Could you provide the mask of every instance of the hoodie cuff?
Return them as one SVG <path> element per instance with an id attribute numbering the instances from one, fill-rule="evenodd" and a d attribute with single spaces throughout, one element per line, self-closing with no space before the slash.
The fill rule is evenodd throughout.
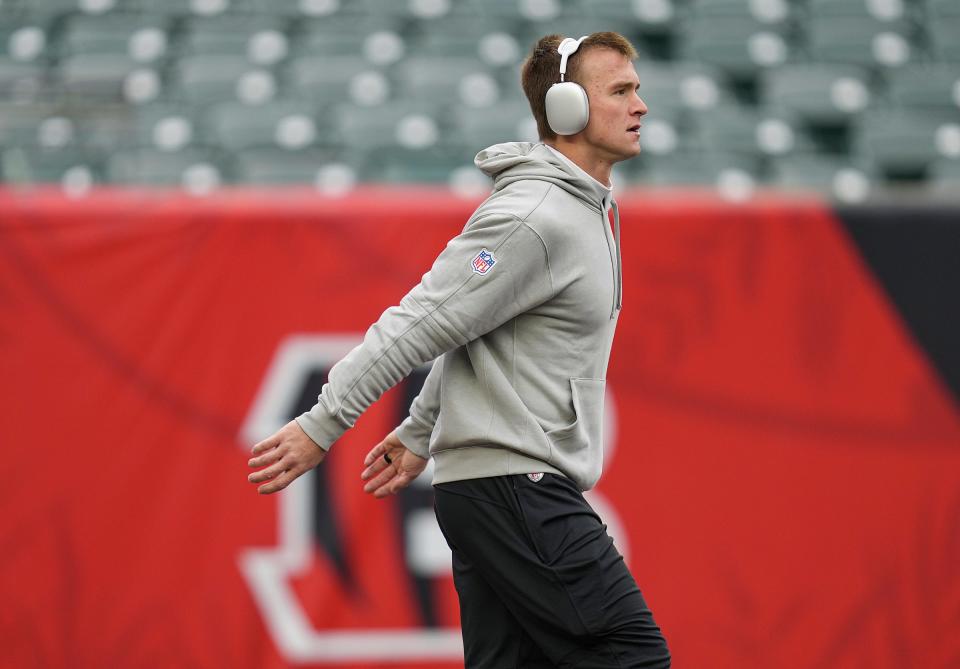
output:
<path id="1" fill-rule="evenodd" d="M 429 444 L 433 426 L 425 426 L 409 417 L 407 417 L 396 430 L 395 434 L 405 447 L 416 455 L 424 459 L 429 459 Z"/>
<path id="2" fill-rule="evenodd" d="M 328 451 L 336 440 L 348 429 L 342 425 L 334 418 L 324 412 L 322 407 L 319 403 L 309 410 L 294 419 L 303 430 L 321 449 Z"/>

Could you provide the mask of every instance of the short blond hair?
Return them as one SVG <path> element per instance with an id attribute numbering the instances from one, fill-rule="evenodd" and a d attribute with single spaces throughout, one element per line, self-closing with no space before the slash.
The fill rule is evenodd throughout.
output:
<path id="1" fill-rule="evenodd" d="M 557 50 L 564 36 L 557 34 L 550 34 L 538 40 L 522 66 L 521 75 L 521 83 L 537 125 L 540 140 L 555 139 L 557 134 L 551 130 L 547 121 L 545 105 L 545 98 L 548 88 L 559 81 L 559 72 L 561 57 Z M 568 61 L 565 80 L 584 84 L 580 78 L 579 57 L 583 52 L 592 48 L 605 48 L 613 50 L 632 60 L 638 57 L 637 51 L 625 37 L 615 32 L 597 32 L 589 35 L 581 44 L 579 49 Z"/>

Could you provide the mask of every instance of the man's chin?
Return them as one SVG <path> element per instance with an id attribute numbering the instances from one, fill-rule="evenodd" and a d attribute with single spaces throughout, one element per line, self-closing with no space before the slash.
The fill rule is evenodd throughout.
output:
<path id="1" fill-rule="evenodd" d="M 607 145 L 605 153 L 609 156 L 612 163 L 616 163 L 631 159 L 639 155 L 641 150 L 638 142 L 627 145 L 616 145 L 618 146 Z"/>
<path id="2" fill-rule="evenodd" d="M 639 141 L 630 145 L 628 149 L 626 150 L 622 160 L 627 160 L 634 157 L 638 156 L 641 152 L 641 147 Z"/>

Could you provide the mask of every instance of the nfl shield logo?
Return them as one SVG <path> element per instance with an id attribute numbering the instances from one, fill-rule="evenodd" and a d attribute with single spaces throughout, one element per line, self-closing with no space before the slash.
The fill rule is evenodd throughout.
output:
<path id="1" fill-rule="evenodd" d="M 486 249 L 482 249 L 480 253 L 472 259 L 472 268 L 475 273 L 482 275 L 484 275 L 489 272 L 495 264 L 496 260 L 492 253 Z"/>

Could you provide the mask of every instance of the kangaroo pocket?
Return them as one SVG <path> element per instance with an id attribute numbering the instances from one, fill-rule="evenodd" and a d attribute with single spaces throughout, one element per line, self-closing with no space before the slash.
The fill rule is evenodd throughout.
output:
<path id="1" fill-rule="evenodd" d="M 556 451 L 568 454 L 586 449 L 597 451 L 601 448 L 602 440 L 603 402 L 605 386 L 605 379 L 572 378 L 570 381 L 573 407 L 575 415 L 572 424 L 547 432 L 546 436 Z"/>

